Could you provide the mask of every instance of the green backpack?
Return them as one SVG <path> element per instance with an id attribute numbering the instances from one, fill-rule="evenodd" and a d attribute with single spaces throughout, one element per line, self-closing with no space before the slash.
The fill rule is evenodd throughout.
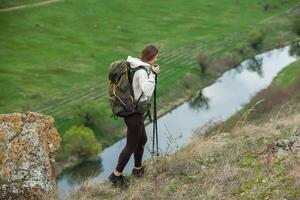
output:
<path id="1" fill-rule="evenodd" d="M 146 70 L 147 74 L 148 74 L 147 70 L 144 66 L 140 66 L 135 68 L 131 68 L 129 61 L 119 60 L 112 63 L 109 68 L 109 74 L 108 78 L 110 82 L 109 85 L 109 97 L 108 99 L 111 105 L 112 109 L 112 117 L 116 118 L 116 116 L 120 117 L 124 117 L 136 112 L 144 113 L 149 110 L 151 105 L 148 100 L 143 102 L 139 102 L 139 101 L 143 94 L 143 91 L 137 101 L 134 101 L 134 96 L 132 84 L 133 78 L 134 73 L 138 70 L 142 69 Z"/>

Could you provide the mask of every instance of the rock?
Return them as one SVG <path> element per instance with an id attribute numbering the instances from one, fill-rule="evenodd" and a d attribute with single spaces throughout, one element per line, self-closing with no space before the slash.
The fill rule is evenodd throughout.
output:
<path id="1" fill-rule="evenodd" d="M 24 114 L 16 113 L 0 115 L 0 199 L 11 200 L 23 200 L 28 199 L 32 200 L 41 199 L 57 199 L 56 184 L 56 180 L 54 168 L 54 161 L 55 151 L 59 149 L 60 143 L 60 138 L 54 125 L 54 121 L 52 117 L 32 112 L 28 112 Z"/>
<path id="2" fill-rule="evenodd" d="M 289 155 L 289 152 L 281 148 L 280 148 L 277 153 L 277 157 L 285 157 Z"/>
<path id="3" fill-rule="evenodd" d="M 277 157 L 283 157 L 291 155 L 296 155 L 300 157 L 300 137 L 298 134 L 298 132 L 295 132 L 294 135 L 287 139 L 281 139 L 277 140 L 275 144 L 274 145 L 275 149 L 277 149 Z"/>

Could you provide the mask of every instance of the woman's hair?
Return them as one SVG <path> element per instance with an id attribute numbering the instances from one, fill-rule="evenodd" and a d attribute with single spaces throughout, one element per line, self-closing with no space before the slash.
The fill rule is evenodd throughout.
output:
<path id="1" fill-rule="evenodd" d="M 149 44 L 150 45 L 146 45 L 143 49 L 141 53 L 141 60 L 144 61 L 149 61 L 153 59 L 158 53 L 158 49 L 155 45 Z"/>

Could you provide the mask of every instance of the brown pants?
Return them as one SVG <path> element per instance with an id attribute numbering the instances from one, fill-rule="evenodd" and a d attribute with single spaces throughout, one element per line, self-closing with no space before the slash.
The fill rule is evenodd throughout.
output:
<path id="1" fill-rule="evenodd" d="M 139 113 L 134 113 L 124 118 L 127 128 L 127 141 L 125 146 L 121 152 L 119 156 L 118 163 L 116 169 L 118 172 L 122 172 L 124 168 L 129 160 L 133 152 L 134 154 L 134 159 L 135 167 L 139 167 L 141 166 L 144 149 L 144 147 L 147 141 L 147 137 L 144 123 L 143 118 L 143 114 Z"/>

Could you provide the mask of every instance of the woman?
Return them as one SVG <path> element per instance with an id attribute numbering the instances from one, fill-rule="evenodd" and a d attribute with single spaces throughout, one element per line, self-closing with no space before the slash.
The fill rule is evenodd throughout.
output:
<path id="1" fill-rule="evenodd" d="M 115 169 L 108 178 L 112 183 L 116 183 L 124 186 L 128 186 L 128 181 L 122 176 L 122 172 L 126 165 L 133 152 L 134 155 L 134 162 L 135 166 L 132 170 L 132 175 L 138 177 L 142 176 L 144 173 L 144 168 L 141 163 L 145 145 L 147 141 L 147 137 L 145 129 L 143 117 L 145 113 L 135 112 L 134 113 L 124 118 L 125 123 L 127 127 L 127 140 L 126 145 L 120 153 L 117 165 Z M 142 69 L 139 70 L 134 73 L 132 85 L 133 86 L 134 98 L 136 102 L 139 98 L 141 94 L 142 95 L 139 102 L 142 102 L 150 99 L 153 93 L 155 86 L 155 77 L 159 72 L 159 66 L 156 67 L 152 66 L 156 63 L 158 55 L 158 48 L 151 44 L 144 47 L 141 53 L 141 59 L 128 56 L 127 60 L 130 64 L 132 68 L 143 66 L 147 69 L 147 71 Z"/>

